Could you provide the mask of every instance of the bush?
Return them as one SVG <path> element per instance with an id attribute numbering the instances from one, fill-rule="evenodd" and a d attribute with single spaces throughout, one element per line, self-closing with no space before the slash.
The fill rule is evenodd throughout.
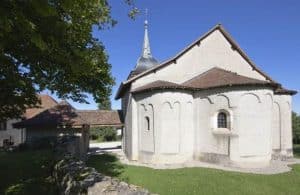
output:
<path id="1" fill-rule="evenodd" d="M 92 140 L 96 140 L 100 142 L 105 141 L 116 141 L 117 139 L 117 133 L 115 128 L 111 127 L 97 127 L 95 128 L 91 128 L 90 131 L 90 139 Z"/>

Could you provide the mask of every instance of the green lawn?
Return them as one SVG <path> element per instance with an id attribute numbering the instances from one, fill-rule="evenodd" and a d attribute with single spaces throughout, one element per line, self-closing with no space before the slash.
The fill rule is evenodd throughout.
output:
<path id="1" fill-rule="evenodd" d="M 51 169 L 52 165 L 51 163 L 53 158 L 52 153 L 48 150 L 40 150 L 38 151 L 7 152 L 0 151 L 0 194 L 6 194 L 13 195 L 11 194 L 34 195 L 48 195 L 58 194 L 53 184 L 49 181 L 49 177 L 51 174 Z"/>
<path id="2" fill-rule="evenodd" d="M 207 195 L 212 194 L 226 194 L 234 195 L 246 194 L 253 195 L 258 194 L 265 195 L 270 194 L 274 195 L 279 194 L 292 194 L 290 195 L 300 194 L 300 165 L 293 166 L 293 170 L 287 173 L 272 175 L 262 175 L 231 172 L 205 168 L 186 168 L 171 170 L 159 170 L 143 167 L 123 165 L 118 162 L 117 158 L 111 155 L 106 154 L 104 155 L 93 156 L 88 160 L 88 165 L 96 168 L 100 172 L 112 176 L 117 177 L 129 183 L 144 187 L 153 193 L 157 193 L 161 195 L 182 195 L 191 194 L 198 195 L 203 194 Z"/>

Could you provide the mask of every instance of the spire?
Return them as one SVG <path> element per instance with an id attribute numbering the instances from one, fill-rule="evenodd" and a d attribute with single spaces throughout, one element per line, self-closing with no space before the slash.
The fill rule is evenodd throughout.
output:
<path id="1" fill-rule="evenodd" d="M 144 40 L 143 44 L 142 57 L 147 58 L 152 57 L 150 46 L 148 35 L 148 9 L 146 9 L 145 12 L 145 16 L 146 18 L 144 22 Z"/>
<path id="2" fill-rule="evenodd" d="M 149 21 L 145 20 L 144 25 L 144 40 L 143 44 L 142 57 L 147 58 L 152 57 L 150 46 L 148 35 L 148 22 Z"/>
<path id="3" fill-rule="evenodd" d="M 150 68 L 158 63 L 156 59 L 152 57 L 150 46 L 150 44 L 148 34 L 148 11 L 146 8 L 146 18 L 144 24 L 144 38 L 142 52 L 141 57 L 138 59 L 137 64 L 135 68 L 135 71 L 137 74 L 142 72 Z"/>

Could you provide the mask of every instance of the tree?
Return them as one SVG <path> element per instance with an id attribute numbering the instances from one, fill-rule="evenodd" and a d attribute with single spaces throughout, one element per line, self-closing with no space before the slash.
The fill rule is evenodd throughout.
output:
<path id="1" fill-rule="evenodd" d="M 92 36 L 92 28 L 96 27 L 101 30 L 110 28 L 117 22 L 111 18 L 111 7 L 106 0 L 31 0 L 3 0 L 0 5 L 0 121 L 10 118 L 20 117 L 27 107 L 34 107 L 40 102 L 36 94 L 46 89 L 56 94 L 61 98 L 69 98 L 75 101 L 82 102 L 86 102 L 86 93 L 92 94 L 96 102 L 104 102 L 106 97 L 110 95 L 114 80 L 111 75 L 111 66 L 108 62 L 108 57 L 105 51 L 104 45 L 98 40 Z M 137 11 L 133 4 L 132 0 L 125 0 L 123 1 L 133 8 L 129 13 L 131 18 Z"/>
<path id="2" fill-rule="evenodd" d="M 298 115 L 296 114 L 298 113 L 292 112 L 292 124 L 293 136 L 293 140 L 295 144 L 299 144 L 300 142 L 300 116 Z"/>
<path id="3" fill-rule="evenodd" d="M 111 102 L 109 97 L 107 94 L 107 96 L 103 98 L 103 101 L 98 103 L 98 109 L 103 110 L 111 110 Z"/>

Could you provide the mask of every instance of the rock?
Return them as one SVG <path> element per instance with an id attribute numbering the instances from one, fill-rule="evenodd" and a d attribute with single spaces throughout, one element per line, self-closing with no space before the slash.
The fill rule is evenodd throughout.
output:
<path id="1" fill-rule="evenodd" d="M 70 145 L 74 144 L 74 140 L 71 138 L 66 138 L 59 140 L 55 150 L 57 155 L 55 158 L 59 160 L 54 167 L 54 170 L 52 174 L 61 193 L 65 195 L 80 195 L 84 194 L 97 195 L 146 195 L 151 194 L 146 190 L 136 186 L 127 184 L 126 182 L 120 181 L 117 179 L 102 175 L 102 174 L 97 172 L 95 168 L 89 167 L 86 166 L 85 162 L 84 162 L 78 158 L 78 153 Z"/>

